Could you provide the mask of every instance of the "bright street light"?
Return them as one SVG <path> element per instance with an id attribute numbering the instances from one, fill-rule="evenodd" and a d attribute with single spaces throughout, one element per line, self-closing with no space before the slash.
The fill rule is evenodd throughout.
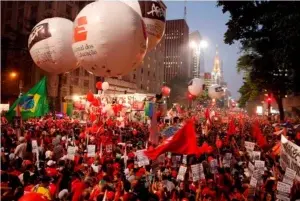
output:
<path id="1" fill-rule="evenodd" d="M 13 79 L 17 77 L 17 73 L 15 72 L 10 72 L 9 77 Z"/>
<path id="2" fill-rule="evenodd" d="M 200 48 L 205 49 L 208 47 L 208 42 L 204 40 L 201 40 L 200 43 Z"/>
<path id="3" fill-rule="evenodd" d="M 191 41 L 189 45 L 190 45 L 191 48 L 196 49 L 197 48 L 202 49 L 206 49 L 208 46 L 208 42 L 204 40 L 201 40 L 199 44 L 198 45 L 195 41 Z"/>

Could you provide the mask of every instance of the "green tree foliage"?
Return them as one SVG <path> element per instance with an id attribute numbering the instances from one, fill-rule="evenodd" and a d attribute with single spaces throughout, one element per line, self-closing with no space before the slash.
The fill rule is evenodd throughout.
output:
<path id="1" fill-rule="evenodd" d="M 244 84 L 240 90 L 242 96 L 240 102 L 243 104 L 252 98 L 264 89 L 273 94 L 279 108 L 281 120 L 284 120 L 284 115 L 282 102 L 282 98 L 289 92 L 300 93 L 300 73 L 299 71 L 300 61 L 297 57 L 300 51 L 300 4 L 296 2 L 251 1 L 232 2 L 228 1 L 219 1 L 217 6 L 222 6 L 223 13 L 230 13 L 230 18 L 226 25 L 228 29 L 224 35 L 224 39 L 225 43 L 230 44 L 237 42 L 241 43 L 243 56 L 239 60 L 237 66 L 238 71 L 246 72 Z"/>
<path id="2" fill-rule="evenodd" d="M 210 99 L 208 95 L 208 91 L 206 90 L 204 90 L 202 94 L 196 98 L 197 102 L 205 107 L 207 107 L 209 104 L 211 99 Z"/>
<path id="3" fill-rule="evenodd" d="M 186 78 L 182 76 L 177 76 L 171 80 L 170 83 L 167 83 L 170 87 L 171 88 L 170 99 L 169 103 L 178 103 L 182 105 L 184 105 L 188 104 L 187 93 L 188 84 L 189 80 Z"/>

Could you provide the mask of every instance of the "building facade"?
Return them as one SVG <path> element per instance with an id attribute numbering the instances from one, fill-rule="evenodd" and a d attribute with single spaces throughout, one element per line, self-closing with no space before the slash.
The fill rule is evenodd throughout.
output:
<path id="1" fill-rule="evenodd" d="M 165 72 L 165 82 L 168 84 L 174 78 L 177 76 L 188 77 L 189 73 L 189 50 L 188 52 L 189 44 L 189 27 L 184 19 L 179 19 L 175 20 L 166 20 L 165 43 L 165 58 L 164 62 Z"/>
<path id="2" fill-rule="evenodd" d="M 139 90 L 139 91 L 143 92 L 152 93 L 159 93 L 163 84 L 164 80 L 164 64 L 165 42 L 165 37 L 163 37 L 160 42 L 154 49 L 149 52 L 147 52 L 142 63 L 140 67 L 139 67 L 135 70 L 127 75 L 123 76 L 122 77 L 123 80 L 135 84 Z"/>

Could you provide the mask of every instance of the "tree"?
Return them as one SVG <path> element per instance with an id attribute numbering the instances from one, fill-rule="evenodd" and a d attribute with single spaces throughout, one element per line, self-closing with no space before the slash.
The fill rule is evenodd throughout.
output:
<path id="1" fill-rule="evenodd" d="M 169 104 L 170 103 L 178 103 L 182 105 L 188 104 L 187 93 L 187 89 L 189 80 L 186 78 L 182 76 L 176 76 L 168 83 L 171 89 L 170 98 Z"/>
<path id="2" fill-rule="evenodd" d="M 228 29 L 224 35 L 224 41 L 228 44 L 232 44 L 237 41 L 241 42 L 243 55 L 239 60 L 238 66 L 238 70 L 246 71 L 246 77 L 245 82 L 239 91 L 243 93 L 241 103 L 248 100 L 260 90 L 265 89 L 268 93 L 272 93 L 278 105 L 281 120 L 284 120 L 284 114 L 282 100 L 285 95 L 290 92 L 299 93 L 299 68 L 300 62 L 296 55 L 300 50 L 300 26 L 298 22 L 300 21 L 300 12 L 299 14 L 300 5 L 296 2 L 249 1 L 245 2 L 239 2 L 219 1 L 218 6 L 223 6 L 223 13 L 230 12 L 230 18 L 226 25 Z M 252 92 L 245 92 L 250 89 Z"/>
<path id="3" fill-rule="evenodd" d="M 196 98 L 196 100 L 197 102 L 205 107 L 207 107 L 209 104 L 211 99 L 210 99 L 208 95 L 208 91 L 206 90 L 204 90 L 202 94 Z"/>

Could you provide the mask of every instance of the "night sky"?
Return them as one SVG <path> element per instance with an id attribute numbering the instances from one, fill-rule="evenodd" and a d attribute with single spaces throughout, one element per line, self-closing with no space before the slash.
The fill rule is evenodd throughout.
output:
<path id="1" fill-rule="evenodd" d="M 216 1 L 187 1 L 187 22 L 189 27 L 190 33 L 194 31 L 198 30 L 203 38 L 208 41 L 209 45 L 205 52 L 204 56 L 205 60 L 205 71 L 211 72 L 213 65 L 213 60 L 215 53 L 217 44 L 219 49 L 219 54 L 223 63 L 223 68 L 225 81 L 228 83 L 228 87 L 231 92 L 233 97 L 237 99 L 240 95 L 239 96 L 238 90 L 242 84 L 242 74 L 238 74 L 236 70 L 236 62 L 239 56 L 239 49 L 238 44 L 234 44 L 230 46 L 223 43 L 224 34 L 227 29 L 226 25 L 225 25 L 229 18 L 229 14 L 223 14 L 221 8 L 222 7 L 216 7 Z M 184 16 L 184 1 L 164 1 L 167 7 L 167 19 L 182 19 Z"/>

